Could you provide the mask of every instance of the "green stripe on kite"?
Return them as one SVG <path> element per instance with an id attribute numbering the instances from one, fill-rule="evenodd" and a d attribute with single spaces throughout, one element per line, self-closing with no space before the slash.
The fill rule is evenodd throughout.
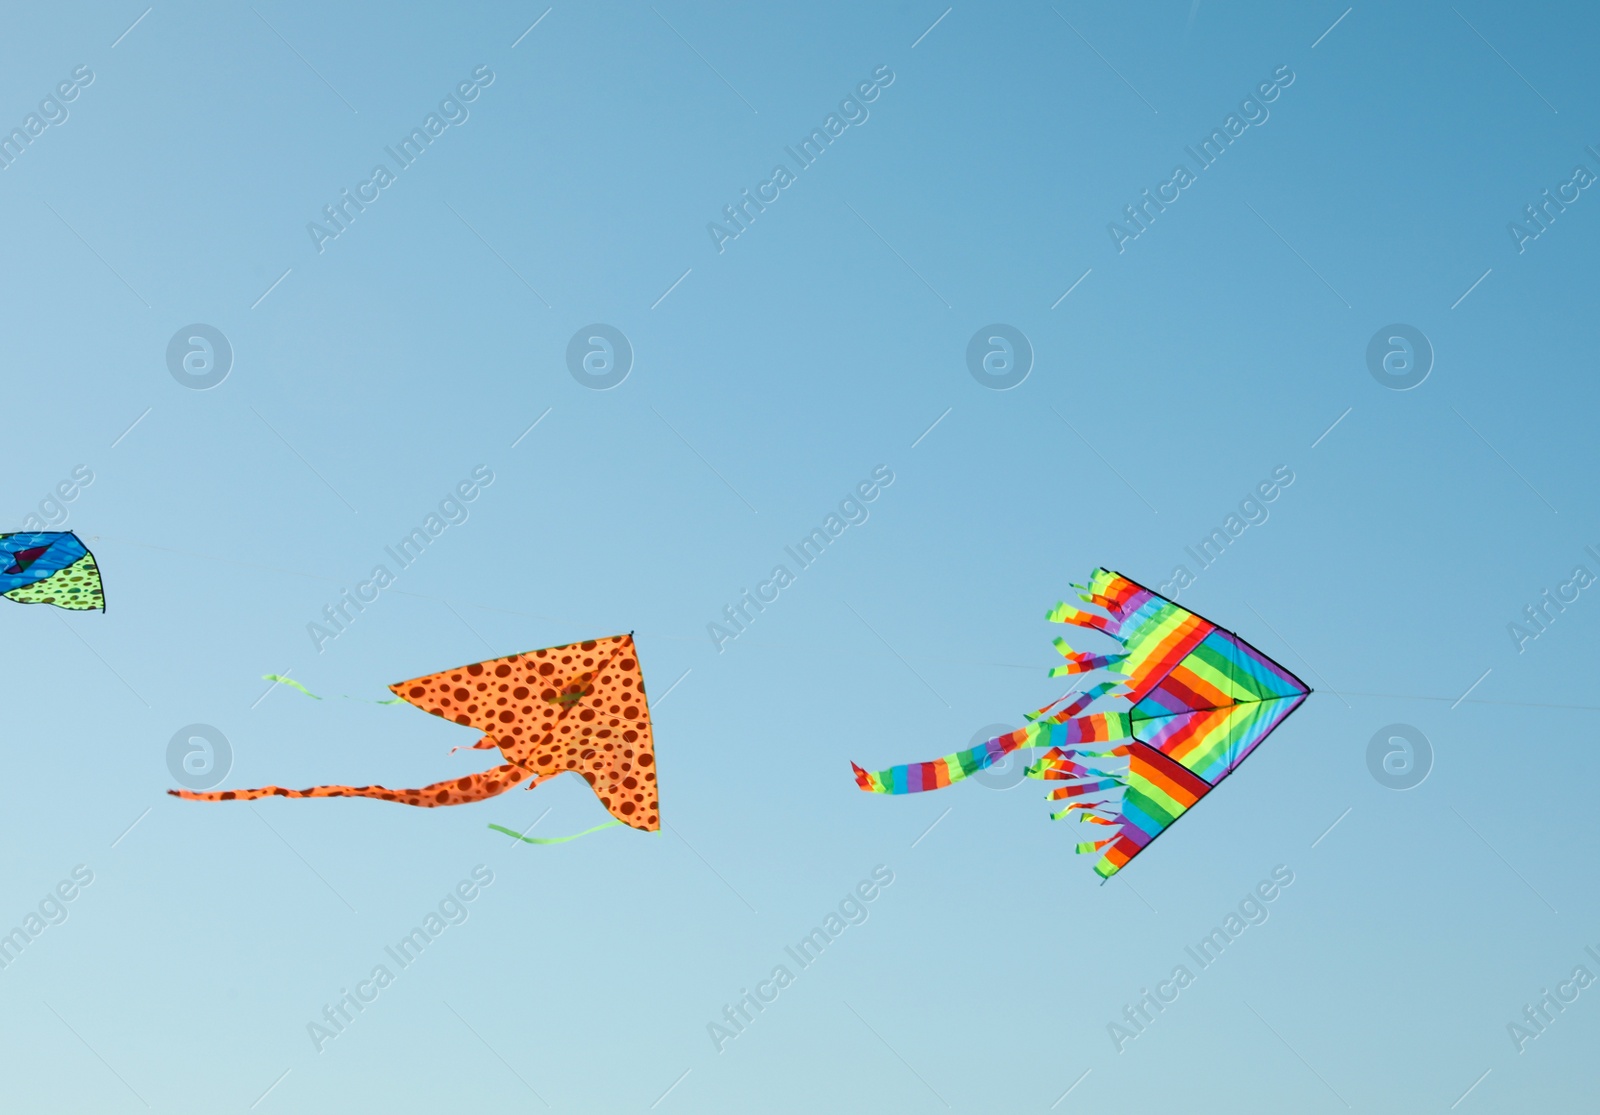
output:
<path id="1" fill-rule="evenodd" d="M 621 826 L 622 822 L 618 820 L 612 820 L 579 833 L 567 836 L 552 838 L 535 838 L 527 836 L 500 825 L 490 824 L 489 828 L 513 837 L 527 843 L 539 845 L 548 845 L 564 843 L 609 828 Z"/>

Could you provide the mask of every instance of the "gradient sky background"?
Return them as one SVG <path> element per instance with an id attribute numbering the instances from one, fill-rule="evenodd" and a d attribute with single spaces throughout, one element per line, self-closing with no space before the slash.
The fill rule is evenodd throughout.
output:
<path id="1" fill-rule="evenodd" d="M 474 12 L 262 2 L 9 7 L 0 20 L 0 125 L 14 127 L 81 64 L 95 80 L 0 178 L 7 379 L 2 529 L 15 529 L 80 464 L 95 478 L 65 509 L 105 571 L 107 615 L 3 607 L 6 777 L 0 787 L 0 928 L 17 923 L 79 863 L 95 880 L 0 976 L 0 1107 L 15 1111 L 577 1111 L 952 1111 L 1425 1112 L 1574 1109 L 1597 1085 L 1600 987 L 1587 991 L 1519 1054 L 1506 1026 L 1600 945 L 1593 804 L 1597 586 L 1519 652 L 1506 627 L 1600 546 L 1593 430 L 1600 197 L 1588 190 L 1520 254 L 1506 226 L 1600 147 L 1599 15 L 1589 6 L 1114 4 L 790 6 L 505 5 Z M 858 792 L 849 769 L 932 758 L 1059 695 L 1044 611 L 1101 563 L 1155 586 L 1278 465 L 1296 479 L 1181 599 L 1299 672 L 1317 691 L 1236 776 L 1103 888 L 1032 782 L 887 799 Z M 564 835 L 606 819 L 587 787 L 564 780 L 474 806 L 426 812 L 359 800 L 199 806 L 169 798 L 168 741 L 185 724 L 212 724 L 232 745 L 227 785 L 421 784 L 485 766 L 467 733 L 409 710 L 267 690 L 262 673 L 287 671 L 319 694 L 383 698 L 386 683 L 487 657 L 634 629 L 653 699 L 665 833 L 610 831 L 558 848 L 510 843 L 489 822 Z M 895 74 L 869 112 L 720 255 L 705 228 L 880 65 Z M 481 64 L 496 75 L 469 112 L 320 254 L 305 228 Z M 896 479 L 819 561 L 720 653 L 705 628 L 880 464 Z M 318 654 L 305 629 L 480 464 L 495 481 L 356 623 Z M 879 864 L 895 875 L 871 909 L 719 1054 L 706 1029 Z M 320 1054 L 306 1028 L 480 863 L 494 884 Z M 1296 78 L 1220 160 L 1120 254 L 1106 227 L 1282 65 Z M 1280 863 L 1295 882 L 1121 1054 L 1106 1029 Z M 174 332 L 196 321 L 222 330 L 236 353 L 229 377 L 208 392 L 175 383 L 164 356 Z M 622 329 L 637 355 L 621 387 L 591 391 L 567 372 L 567 341 L 592 321 Z M 1390 322 L 1420 328 L 1437 355 L 1420 387 L 1395 392 L 1368 374 L 1367 342 Z M 975 383 L 964 357 L 973 332 L 998 321 L 1031 339 L 1033 372 L 1009 392 Z M 1414 790 L 1390 790 L 1368 771 L 1368 740 L 1399 721 L 1431 741 L 1432 771 Z"/>

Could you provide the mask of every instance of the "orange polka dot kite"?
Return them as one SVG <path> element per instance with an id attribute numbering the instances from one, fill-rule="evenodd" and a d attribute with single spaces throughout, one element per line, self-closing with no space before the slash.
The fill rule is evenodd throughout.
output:
<path id="1" fill-rule="evenodd" d="M 322 785 L 299 791 L 275 787 L 204 792 L 169 790 L 176 797 L 203 802 L 267 798 L 364 797 L 423 807 L 458 805 L 487 799 L 526 782 L 529 789 L 540 780 L 571 771 L 583 777 L 618 823 L 649 832 L 660 828 L 652 734 L 641 669 L 632 635 L 620 635 L 493 659 L 394 684 L 389 688 L 402 700 L 432 714 L 486 733 L 472 748 L 499 751 L 508 762 L 489 770 L 415 789 L 389 789 L 382 786 Z M 559 842 L 529 838 L 496 826 L 490 826 L 533 843 Z"/>

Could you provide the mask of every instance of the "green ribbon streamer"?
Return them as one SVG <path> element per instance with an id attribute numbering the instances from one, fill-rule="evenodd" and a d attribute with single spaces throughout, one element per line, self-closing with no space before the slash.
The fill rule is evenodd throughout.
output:
<path id="1" fill-rule="evenodd" d="M 537 838 L 529 837 L 503 826 L 491 824 L 487 827 L 491 829 L 516 838 L 527 843 L 539 845 L 548 845 L 564 843 L 604 829 L 621 826 L 622 822 L 618 820 L 612 820 L 579 833 L 567 836 L 552 838 Z"/>
<path id="2" fill-rule="evenodd" d="M 322 698 L 313 693 L 300 683 L 290 678 L 274 674 L 261 675 L 264 680 L 268 680 L 278 684 L 286 685 L 299 691 L 312 699 L 322 700 Z"/>
<path id="3" fill-rule="evenodd" d="M 284 676 L 273 674 L 264 674 L 261 678 L 288 686 L 315 700 L 323 700 L 323 698 L 313 693 L 299 682 Z M 380 701 L 368 701 L 346 695 L 344 699 L 354 700 L 381 705 L 394 705 L 406 703 L 402 698 L 396 698 Z"/>

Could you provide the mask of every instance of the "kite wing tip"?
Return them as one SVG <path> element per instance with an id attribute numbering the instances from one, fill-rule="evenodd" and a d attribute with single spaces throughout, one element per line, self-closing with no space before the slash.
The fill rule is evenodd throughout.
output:
<path id="1" fill-rule="evenodd" d="M 871 775 L 867 771 L 852 761 L 851 766 L 856 780 L 860 789 L 870 792 L 876 790 Z"/>

